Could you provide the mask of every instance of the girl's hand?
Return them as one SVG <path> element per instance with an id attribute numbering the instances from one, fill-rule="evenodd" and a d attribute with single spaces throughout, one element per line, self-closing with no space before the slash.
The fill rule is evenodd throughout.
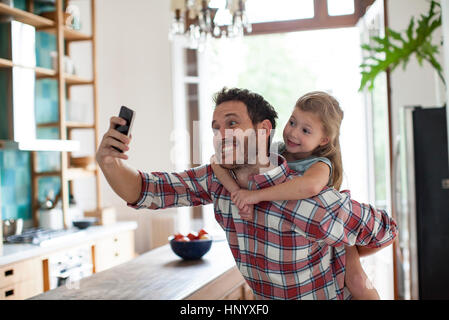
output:
<path id="1" fill-rule="evenodd" d="M 258 198 L 257 192 L 244 189 L 240 189 L 231 193 L 231 200 L 238 206 L 236 207 L 242 208 L 246 205 L 253 205 L 259 203 L 260 201 Z"/>
<path id="2" fill-rule="evenodd" d="M 242 219 L 247 221 L 251 221 L 253 220 L 254 206 L 255 205 L 246 205 L 241 208 L 239 208 L 239 214 Z"/>
<path id="3" fill-rule="evenodd" d="M 217 164 L 217 162 L 215 154 L 211 156 L 210 161 L 211 164 Z"/>

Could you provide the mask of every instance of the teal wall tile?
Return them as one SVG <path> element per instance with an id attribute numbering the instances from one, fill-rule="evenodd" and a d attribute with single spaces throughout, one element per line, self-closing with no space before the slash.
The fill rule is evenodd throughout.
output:
<path id="1" fill-rule="evenodd" d="M 5 186 L 2 186 L 2 203 L 4 202 L 8 207 L 8 205 L 10 206 L 15 204 L 16 203 L 16 199 L 14 190 L 12 187 L 3 185 Z"/>
<path id="2" fill-rule="evenodd" d="M 34 11 L 36 14 L 40 14 L 44 12 L 48 12 L 55 11 L 55 6 L 50 4 L 35 3 Z M 65 2 L 64 0 L 63 3 Z"/>
<path id="3" fill-rule="evenodd" d="M 5 205 L 2 211 L 2 218 L 3 220 L 10 219 L 14 219 L 18 218 L 18 212 L 17 207 L 6 205 Z"/>
<path id="4" fill-rule="evenodd" d="M 9 42 L 10 32 L 10 24 L 8 23 L 0 23 L 0 39 L 3 39 L 0 43 L 0 58 L 9 59 L 11 59 L 10 40 Z"/>
<path id="5" fill-rule="evenodd" d="M 4 169 L 13 169 L 15 168 L 15 164 L 17 151 L 13 150 L 5 150 L 3 159 Z"/>
<path id="6" fill-rule="evenodd" d="M 14 0 L 13 3 L 14 3 L 14 7 L 21 10 L 26 10 L 27 7 L 26 0 Z"/>
<path id="7" fill-rule="evenodd" d="M 16 205 L 21 206 L 26 206 L 30 204 L 31 190 L 31 188 L 27 185 L 20 185 L 15 188 L 15 191 Z"/>
<path id="8" fill-rule="evenodd" d="M 57 50 L 56 41 L 56 36 L 45 32 L 37 32 L 36 35 L 36 65 L 45 68 L 52 68 L 52 63 L 51 52 L 55 52 Z"/>
<path id="9" fill-rule="evenodd" d="M 38 198 L 41 202 L 45 200 L 47 195 L 50 191 L 53 191 L 55 196 L 56 195 L 60 192 L 60 179 L 57 177 L 45 177 L 38 180 Z"/>
<path id="10" fill-rule="evenodd" d="M 13 169 L 6 169 L 3 171 L 2 178 L 2 184 L 6 186 L 13 186 L 15 182 L 15 170 Z"/>
<path id="11" fill-rule="evenodd" d="M 11 71 L 5 68 L 4 69 L 0 68 L 0 139 L 7 139 L 8 135 L 8 131 L 7 118 L 8 120 L 7 111 L 7 106 L 9 102 L 8 95 L 9 97 L 8 90 L 8 85 L 10 81 Z"/>
<path id="12" fill-rule="evenodd" d="M 58 106 L 58 86 L 56 80 L 47 79 L 43 79 L 36 82 L 35 115 L 37 123 L 43 123 L 54 122 L 58 121 L 59 117 Z M 42 132 L 38 134 L 46 134 Z M 57 136 L 53 138 L 59 138 Z"/>
<path id="13" fill-rule="evenodd" d="M 37 171 L 40 172 L 51 171 L 55 171 L 60 170 L 61 167 L 60 162 L 60 153 L 58 152 L 39 152 L 37 156 Z"/>
<path id="14" fill-rule="evenodd" d="M 2 150 L 0 153 L 0 171 L 1 179 L 0 190 L 2 199 L 1 210 L 3 219 L 18 218 L 31 219 L 31 189 L 30 166 L 30 156 L 29 152 L 18 151 L 14 150 Z"/>
<path id="15" fill-rule="evenodd" d="M 59 137 L 59 129 L 57 128 L 40 128 L 36 131 L 37 133 L 37 137 L 40 139 L 58 139 Z"/>
<path id="16" fill-rule="evenodd" d="M 25 220 L 30 219 L 32 215 L 31 206 L 27 205 L 19 205 L 18 208 L 17 212 L 18 218 L 21 218 Z"/>

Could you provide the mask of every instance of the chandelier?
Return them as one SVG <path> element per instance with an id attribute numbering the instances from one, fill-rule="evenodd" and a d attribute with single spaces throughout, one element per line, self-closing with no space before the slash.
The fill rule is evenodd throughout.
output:
<path id="1" fill-rule="evenodd" d="M 252 27 L 248 19 L 245 8 L 246 0 L 222 0 L 224 7 L 210 7 L 211 0 L 171 0 L 171 9 L 173 16 L 169 32 L 169 39 L 172 40 L 177 36 L 181 36 L 187 38 L 188 42 L 188 47 L 191 49 L 203 50 L 207 41 L 213 37 L 218 38 L 232 38 L 243 37 L 244 33 L 251 33 Z M 215 3 L 221 2 L 219 1 L 212 1 Z"/>

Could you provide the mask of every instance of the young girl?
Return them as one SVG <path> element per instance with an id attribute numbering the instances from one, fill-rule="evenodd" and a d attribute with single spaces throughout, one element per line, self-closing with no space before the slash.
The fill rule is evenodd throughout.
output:
<path id="1" fill-rule="evenodd" d="M 339 137 L 340 125 L 343 118 L 343 113 L 337 100 L 325 92 L 310 92 L 298 100 L 291 116 L 283 131 L 283 137 L 284 143 L 279 143 L 279 153 L 285 157 L 290 168 L 299 172 L 301 176 L 296 177 L 279 185 L 252 191 L 241 188 L 231 176 L 228 170 L 221 168 L 218 164 L 212 163 L 214 173 L 227 190 L 231 192 L 231 199 L 239 209 L 242 219 L 251 220 L 253 213 L 253 205 L 263 201 L 276 201 L 306 199 L 315 196 L 326 186 L 339 190 L 342 182 L 342 164 Z M 345 282 L 354 299 L 367 300 L 379 300 L 379 295 L 371 284 L 360 263 L 360 259 L 357 247 L 353 246 L 346 246 L 346 267 Z"/>

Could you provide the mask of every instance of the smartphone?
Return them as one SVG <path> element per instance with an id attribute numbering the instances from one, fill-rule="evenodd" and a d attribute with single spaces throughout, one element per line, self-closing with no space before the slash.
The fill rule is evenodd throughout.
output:
<path id="1" fill-rule="evenodd" d="M 115 129 L 121 133 L 126 135 L 127 137 L 130 134 L 132 127 L 135 115 L 135 111 L 134 111 L 130 109 L 125 106 L 121 106 L 120 112 L 119 113 L 119 117 L 127 121 L 125 125 L 116 125 Z M 122 150 L 118 148 L 113 146 L 114 149 L 122 153 L 124 152 Z"/>

